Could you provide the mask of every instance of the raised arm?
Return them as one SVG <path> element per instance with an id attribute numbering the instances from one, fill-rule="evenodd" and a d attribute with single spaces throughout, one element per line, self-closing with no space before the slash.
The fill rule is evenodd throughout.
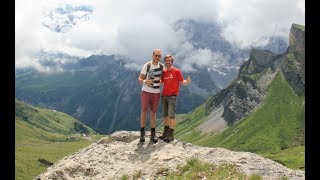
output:
<path id="1" fill-rule="evenodd" d="M 189 75 L 188 77 L 185 81 L 185 79 L 182 81 L 180 81 L 180 85 L 181 84 L 185 86 L 191 83 L 191 79 Z"/>

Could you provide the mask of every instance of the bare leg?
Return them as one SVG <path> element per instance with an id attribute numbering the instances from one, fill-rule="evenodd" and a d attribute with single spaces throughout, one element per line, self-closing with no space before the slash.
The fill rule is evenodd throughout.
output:
<path id="1" fill-rule="evenodd" d="M 169 127 L 171 129 L 175 129 L 176 123 L 176 118 L 170 118 Z"/>
<path id="2" fill-rule="evenodd" d="M 164 116 L 164 126 L 170 126 L 170 119 L 167 115 L 165 118 Z"/>
<path id="3" fill-rule="evenodd" d="M 150 128 L 156 128 L 156 113 L 152 112 L 151 110 L 150 112 Z"/>
<path id="4" fill-rule="evenodd" d="M 144 128 L 146 125 L 146 123 L 147 111 L 145 111 L 141 110 L 140 123 L 140 127 Z"/>

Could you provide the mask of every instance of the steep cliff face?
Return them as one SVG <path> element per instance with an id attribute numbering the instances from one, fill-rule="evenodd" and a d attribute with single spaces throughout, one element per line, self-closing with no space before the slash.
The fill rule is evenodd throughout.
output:
<path id="1" fill-rule="evenodd" d="M 242 65 L 240 69 L 240 73 L 238 77 L 233 82 L 229 87 L 223 90 L 209 100 L 206 105 L 208 115 L 214 109 L 219 106 L 223 106 L 224 110 L 221 117 L 226 121 L 227 125 L 231 125 L 245 116 L 255 108 L 259 105 L 265 95 L 265 89 L 271 81 L 275 74 L 279 69 L 278 67 L 282 56 L 274 54 L 270 52 L 262 50 L 254 49 L 251 54 L 249 60 Z"/>
<path id="2" fill-rule="evenodd" d="M 289 52 L 297 52 L 304 55 L 305 51 L 305 27 L 297 24 L 293 24 L 290 30 L 289 41 Z"/>
<path id="3" fill-rule="evenodd" d="M 206 114 L 208 117 L 207 121 L 217 121 L 220 125 L 222 120 L 226 122 L 224 127 L 219 126 L 222 128 L 229 126 L 243 118 L 259 106 L 263 100 L 266 94 L 266 89 L 277 73 L 279 72 L 283 74 L 290 85 L 297 94 L 304 94 L 305 80 L 304 66 L 305 62 L 304 43 L 304 27 L 294 24 L 293 23 L 290 33 L 290 43 L 287 52 L 280 54 L 275 54 L 265 50 L 253 49 L 250 55 L 250 57 L 240 68 L 238 77 L 226 88 L 221 91 L 208 100 L 206 104 Z M 223 113 L 215 113 L 220 107 L 223 107 Z M 214 126 L 216 124 L 210 123 Z"/>
<path id="4" fill-rule="evenodd" d="M 293 24 L 290 30 L 289 43 L 290 43 L 287 52 L 286 56 L 283 60 L 281 66 L 283 74 L 284 72 L 285 77 L 294 90 L 297 94 L 304 94 L 305 82 L 305 28 L 302 26 L 295 24 Z"/>

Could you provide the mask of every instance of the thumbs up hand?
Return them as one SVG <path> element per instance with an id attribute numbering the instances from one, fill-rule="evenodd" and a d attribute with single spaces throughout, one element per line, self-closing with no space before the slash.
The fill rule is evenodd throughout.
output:
<path id="1" fill-rule="evenodd" d="M 188 76 L 187 81 L 188 84 L 191 83 L 191 79 L 190 76 Z"/>

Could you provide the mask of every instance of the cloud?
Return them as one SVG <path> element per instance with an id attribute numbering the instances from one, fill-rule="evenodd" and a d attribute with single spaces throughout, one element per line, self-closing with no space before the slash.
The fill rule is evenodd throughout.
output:
<path id="1" fill-rule="evenodd" d="M 66 32 L 70 29 L 75 25 L 81 23 L 82 21 L 86 21 L 89 20 L 93 10 L 91 6 L 75 6 L 67 4 L 66 4 L 61 7 L 59 7 L 49 12 L 45 18 L 43 20 L 42 25 L 43 25 L 49 29 L 56 32 Z"/>
<path id="2" fill-rule="evenodd" d="M 30 0 L 16 0 L 15 7 L 15 55 L 16 67 L 22 67 L 30 65 L 39 67 L 37 55 L 39 51 L 63 53 L 79 57 L 87 57 L 93 54 L 115 54 L 123 56 L 132 61 L 136 68 L 151 59 L 153 49 L 158 48 L 162 49 L 164 54 L 173 53 L 181 63 L 187 63 L 182 66 L 192 72 L 192 63 L 200 66 L 207 64 L 213 67 L 218 66 L 227 66 L 228 55 L 206 49 L 196 49 L 194 45 L 187 41 L 189 35 L 181 29 L 177 30 L 173 28 L 174 23 L 181 19 L 191 19 L 201 21 L 219 22 L 224 27 L 222 35 L 237 48 L 245 48 L 266 42 L 266 37 L 273 35 L 287 36 L 292 23 L 304 24 L 304 0 L 272 0 L 268 1 L 258 0 L 245 0 L 241 1 L 231 0 L 205 0 L 199 1 L 195 0 L 185 1 L 181 0 L 171 1 L 167 0 L 159 1 L 141 0 L 137 1 L 127 0 L 112 1 L 108 0 Z M 74 21 L 62 13 L 60 18 L 47 18 L 50 13 L 68 7 L 72 7 L 73 13 L 71 17 L 86 17 L 82 20 Z M 47 27 L 61 27 L 62 22 L 66 22 L 67 31 L 57 32 Z M 87 8 L 82 11 L 75 12 L 82 8 Z"/>
<path id="3" fill-rule="evenodd" d="M 174 62 L 175 64 L 179 64 L 179 67 L 185 71 L 192 71 L 190 72 L 196 71 L 196 70 L 193 65 L 200 67 L 202 67 L 206 66 L 212 68 L 220 68 L 228 65 L 228 62 L 230 58 L 228 55 L 225 55 L 218 51 L 213 51 L 209 49 L 204 48 L 197 49 L 194 47 L 192 42 L 185 42 L 185 43 L 181 45 L 179 51 L 174 55 Z"/>
<path id="4" fill-rule="evenodd" d="M 141 70 L 142 67 L 135 63 L 127 63 L 123 66 L 126 68 L 130 70 L 138 71 Z"/>
<path id="5" fill-rule="evenodd" d="M 259 46 L 267 44 L 267 37 L 274 35 L 284 36 L 287 37 L 292 23 L 305 24 L 304 17 L 305 17 L 304 10 L 304 1 L 298 0 L 282 0 L 276 1 L 272 0 L 268 1 L 260 0 L 248 0 L 244 1 L 230 0 L 219 1 L 220 10 L 218 20 L 218 21 L 225 26 L 223 36 L 234 45 L 241 48 L 247 48 L 251 46 Z"/>

